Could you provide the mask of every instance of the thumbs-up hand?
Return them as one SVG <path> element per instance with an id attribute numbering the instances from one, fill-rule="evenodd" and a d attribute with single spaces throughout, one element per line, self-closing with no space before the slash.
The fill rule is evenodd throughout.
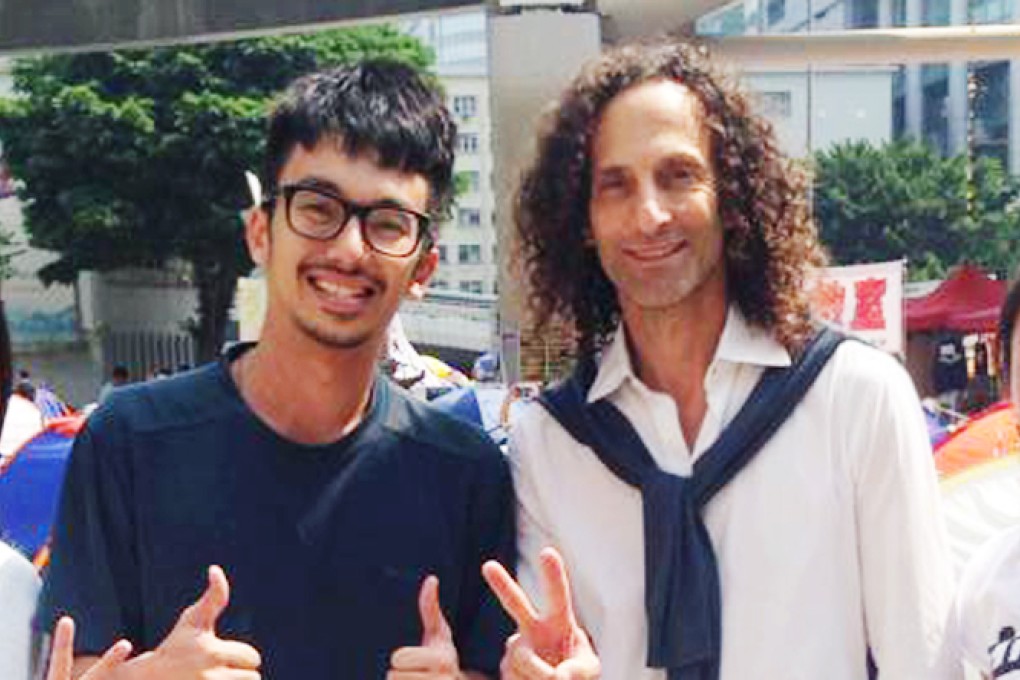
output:
<path id="1" fill-rule="evenodd" d="M 48 670 L 45 680 L 72 680 L 74 627 L 73 619 L 66 616 L 59 620 L 54 632 Z M 77 680 L 112 680 L 114 671 L 123 664 L 132 651 L 131 643 L 125 640 L 120 640 L 110 647 L 97 662 Z"/>
<path id="2" fill-rule="evenodd" d="M 451 630 L 440 608 L 438 591 L 439 583 L 437 576 L 429 575 L 423 582 L 419 595 L 419 610 L 422 623 L 422 640 L 420 646 L 399 648 L 391 655 L 390 668 L 386 680 L 452 680 L 462 678 L 458 657 Z"/>
<path id="3" fill-rule="evenodd" d="M 77 680 L 210 680 L 214 678 L 229 678 L 233 680 L 259 680 L 260 654 L 248 644 L 218 638 L 215 630 L 216 622 L 229 603 L 229 584 L 223 570 L 215 565 L 209 569 L 207 588 L 200 598 L 182 612 L 174 628 L 156 649 L 126 660 L 131 651 L 130 643 L 123 640 L 116 643 Z M 71 680 L 76 664 L 72 654 L 74 623 L 66 617 L 57 624 L 47 680 Z M 79 667 L 92 659 L 79 659 Z"/>
<path id="4" fill-rule="evenodd" d="M 211 678 L 228 677 L 234 680 L 258 680 L 261 660 L 258 650 L 245 643 L 220 639 L 215 630 L 216 622 L 229 603 L 229 584 L 223 570 L 217 566 L 210 566 L 208 573 L 208 584 L 206 590 L 196 602 L 184 609 L 170 633 L 154 651 L 142 654 L 125 664 L 124 671 L 132 671 L 129 677 L 150 680 L 207 680 Z"/>
<path id="5" fill-rule="evenodd" d="M 175 626 L 159 646 L 153 652 L 139 656 L 137 662 L 146 662 L 146 678 L 202 679 L 223 675 L 239 680 L 243 678 L 253 680 L 259 678 L 258 670 L 261 664 L 260 654 L 247 643 L 218 639 L 215 628 L 218 619 L 229 603 L 229 584 L 223 570 L 217 566 L 211 566 L 208 571 L 208 585 L 201 597 L 182 612 Z M 223 673 L 228 668 L 231 672 Z"/>
<path id="6" fill-rule="evenodd" d="M 569 582 L 563 560 L 554 548 L 545 548 L 539 556 L 548 612 L 540 615 L 523 589 L 499 562 L 489 561 L 483 565 L 483 575 L 505 610 L 518 625 L 518 632 L 509 639 L 500 668 L 502 680 L 591 680 L 600 677 L 601 666 L 587 635 L 577 623 L 571 599 Z"/>

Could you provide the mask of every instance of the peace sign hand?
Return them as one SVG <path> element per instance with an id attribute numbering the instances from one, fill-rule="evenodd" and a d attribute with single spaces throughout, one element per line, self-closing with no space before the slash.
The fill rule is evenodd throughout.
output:
<path id="1" fill-rule="evenodd" d="M 482 569 L 484 577 L 506 611 L 518 624 L 518 632 L 509 639 L 501 666 L 502 680 L 591 680 L 600 677 L 600 663 L 592 648 L 589 638 L 577 623 L 571 600 L 569 582 L 562 558 L 554 548 L 546 548 L 539 555 L 544 590 L 548 604 L 548 613 L 540 615 L 522 588 L 499 562 L 491 561 L 484 564 Z"/>

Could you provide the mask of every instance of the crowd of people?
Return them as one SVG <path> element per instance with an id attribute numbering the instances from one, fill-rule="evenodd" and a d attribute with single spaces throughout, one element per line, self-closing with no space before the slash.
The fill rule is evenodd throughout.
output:
<path id="1" fill-rule="evenodd" d="M 401 299 L 421 296 L 439 261 L 433 222 L 452 201 L 455 124 L 436 88 L 407 66 L 378 59 L 301 77 L 283 94 L 269 116 L 261 205 L 246 213 L 244 240 L 267 281 L 267 314 L 259 342 L 232 347 L 219 361 L 181 375 L 112 389 L 88 420 L 73 447 L 33 627 L 50 652 L 46 680 L 160 678 L 436 678 L 710 680 L 801 678 L 911 680 L 960 678 L 965 658 L 990 678 L 1020 678 L 1020 591 L 1016 531 L 982 553 L 956 590 L 928 436 L 914 385 L 896 359 L 813 320 L 804 284 L 825 258 L 810 216 L 807 176 L 780 153 L 771 128 L 700 47 L 666 39 L 611 48 L 583 68 L 546 115 L 515 199 L 515 225 L 535 320 L 572 329 L 578 349 L 575 371 L 522 410 L 505 457 L 482 432 L 381 379 L 376 367 Z M 1002 315 L 1003 366 L 1020 392 L 1017 283 Z"/>

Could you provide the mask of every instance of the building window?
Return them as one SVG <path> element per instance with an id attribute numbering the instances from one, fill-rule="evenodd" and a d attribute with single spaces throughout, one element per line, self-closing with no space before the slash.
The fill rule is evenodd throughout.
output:
<path id="1" fill-rule="evenodd" d="M 478 192 L 480 187 L 480 172 L 473 170 L 457 172 L 456 178 L 458 192 Z"/>
<path id="2" fill-rule="evenodd" d="M 447 263 L 447 245 L 438 245 L 438 261 L 441 263 Z"/>
<path id="3" fill-rule="evenodd" d="M 980 24 L 1010 23 L 1013 13 L 1013 3 L 1019 0 L 969 0 L 968 12 L 971 23 Z"/>
<path id="4" fill-rule="evenodd" d="M 906 98 L 905 94 L 906 84 L 905 66 L 900 66 L 893 77 L 892 84 L 892 131 L 894 139 L 904 139 L 908 134 L 906 118 Z"/>
<path id="5" fill-rule="evenodd" d="M 479 142 L 477 133 L 459 133 L 456 138 L 456 147 L 458 152 L 471 155 L 478 153 Z"/>
<path id="6" fill-rule="evenodd" d="M 472 281 L 463 281 L 459 282 L 459 289 L 464 292 L 479 294 L 483 292 L 483 281 L 470 280 Z"/>
<path id="7" fill-rule="evenodd" d="M 948 66 L 944 64 L 927 64 L 922 66 L 923 100 L 923 139 L 943 156 L 949 155 L 948 97 Z"/>
<path id="8" fill-rule="evenodd" d="M 785 16 L 785 0 L 768 0 L 767 5 L 767 18 L 769 26 L 773 26 L 783 20 Z"/>
<path id="9" fill-rule="evenodd" d="M 430 282 L 430 287 L 437 290 L 445 290 L 449 289 L 449 284 L 447 281 L 439 279 L 435 279 Z"/>
<path id="10" fill-rule="evenodd" d="M 850 28 L 860 29 L 869 28 L 874 28 L 878 26 L 878 0 L 853 0 L 850 5 Z"/>
<path id="11" fill-rule="evenodd" d="M 453 97 L 453 110 L 456 115 L 462 118 L 469 118 L 474 117 L 477 113 L 477 98 L 473 95 L 459 95 Z"/>
<path id="12" fill-rule="evenodd" d="M 945 26 L 950 24 L 950 0 L 922 0 L 922 21 L 924 26 Z"/>
<path id="13" fill-rule="evenodd" d="M 462 264 L 479 264 L 481 261 L 481 249 L 480 245 L 474 244 L 469 245 L 462 245 L 458 246 L 458 262 Z"/>
<path id="14" fill-rule="evenodd" d="M 481 225 L 480 210 L 473 208 L 458 208 L 458 224 L 463 227 L 477 227 Z"/>
<path id="15" fill-rule="evenodd" d="M 972 94 L 973 117 L 971 130 L 974 155 L 999 159 L 1005 169 L 1009 167 L 1009 100 L 1010 62 L 1006 61 L 971 63 L 969 77 Z"/>
<path id="16" fill-rule="evenodd" d="M 770 118 L 789 118 L 792 113 L 792 96 L 790 91 L 766 91 L 758 94 L 758 98 L 762 114 Z"/>

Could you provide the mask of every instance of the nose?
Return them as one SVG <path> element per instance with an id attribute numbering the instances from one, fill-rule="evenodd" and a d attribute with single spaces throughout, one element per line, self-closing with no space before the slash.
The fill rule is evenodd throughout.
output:
<path id="1" fill-rule="evenodd" d="M 670 221 L 670 214 L 666 204 L 658 191 L 653 187 L 641 192 L 638 197 L 638 226 L 643 233 L 654 234 Z"/>
<path id="2" fill-rule="evenodd" d="M 328 243 L 328 249 L 331 256 L 339 262 L 357 262 L 363 258 L 368 249 L 363 237 L 361 219 L 358 215 L 351 214 L 338 234 Z"/>

